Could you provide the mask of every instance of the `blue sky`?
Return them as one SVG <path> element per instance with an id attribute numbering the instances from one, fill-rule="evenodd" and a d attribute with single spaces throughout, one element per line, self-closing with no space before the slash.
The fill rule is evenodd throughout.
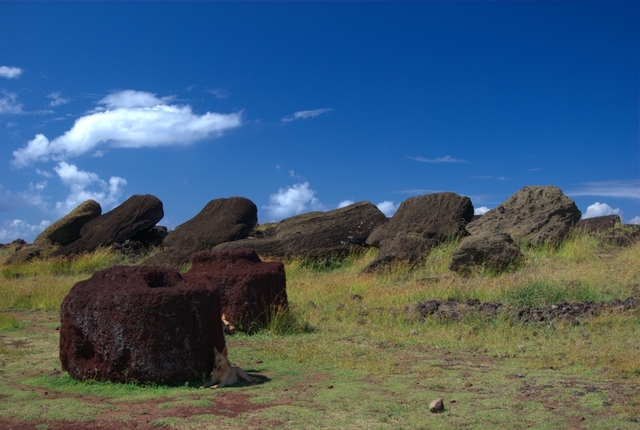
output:
<path id="1" fill-rule="evenodd" d="M 470 197 L 478 213 L 498 205 L 525 185 L 556 185 L 573 198 L 585 216 L 619 213 L 625 222 L 640 222 L 639 63 L 639 2 L 501 2 L 260 2 L 238 3 L 198 2 L 0 2 L 0 244 L 21 238 L 32 241 L 41 230 L 89 197 L 98 200 L 106 212 L 134 194 L 153 194 L 164 202 L 165 217 L 160 224 L 173 228 L 194 216 L 212 199 L 244 195 L 258 205 L 259 222 L 268 222 L 312 210 L 329 210 L 356 201 L 369 200 L 389 215 L 408 197 L 446 190 Z"/>

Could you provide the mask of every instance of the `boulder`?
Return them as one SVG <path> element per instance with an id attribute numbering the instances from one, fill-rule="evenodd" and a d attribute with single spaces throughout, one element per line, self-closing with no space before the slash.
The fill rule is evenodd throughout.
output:
<path id="1" fill-rule="evenodd" d="M 242 197 L 232 197 L 212 200 L 192 219 L 180 225 L 163 239 L 164 250 L 143 262 L 146 265 L 162 265 L 179 267 L 189 262 L 191 253 L 203 250 L 210 250 L 218 244 L 245 238 L 257 223 L 257 206 L 251 201 Z"/>
<path id="2" fill-rule="evenodd" d="M 288 218 L 278 223 L 274 230 L 263 238 L 247 239 L 218 245 L 213 249 L 217 251 L 245 248 L 252 248 L 260 255 L 264 257 L 288 258 L 292 257 L 323 258 L 340 257 L 348 254 L 351 250 L 363 248 L 370 233 L 377 227 L 387 222 L 387 218 L 376 206 L 369 202 L 359 202 L 345 207 L 325 212 L 311 212 Z"/>
<path id="3" fill-rule="evenodd" d="M 184 280 L 177 270 L 171 268 L 142 266 L 117 266 L 95 273 L 90 279 L 76 283 L 61 304 L 60 355 L 63 370 L 67 370 L 72 378 L 80 380 L 92 379 L 119 382 L 132 381 L 176 385 L 199 379 L 214 367 L 214 347 L 222 350 L 225 345 L 221 319 L 220 294 L 215 288 L 205 288 L 199 283 L 193 284 Z"/>
<path id="4" fill-rule="evenodd" d="M 402 261 L 412 263 L 424 258 L 433 247 L 448 239 L 461 236 L 465 234 L 464 228 L 473 217 L 474 209 L 470 199 L 450 192 L 443 192 L 414 197 L 408 199 L 401 203 L 398 209 L 389 222 L 380 226 L 373 231 L 366 241 L 368 245 L 379 247 L 380 252 L 377 258 L 365 268 L 365 272 L 372 272 L 394 261 Z"/>
<path id="5" fill-rule="evenodd" d="M 526 186 L 513 195 L 501 205 L 485 213 L 481 218 L 467 226 L 466 230 L 473 236 L 480 233 L 499 232 L 508 233 L 513 239 L 535 245 L 545 243 L 556 244 L 563 240 L 569 231 L 581 219 L 581 213 L 574 201 L 570 199 L 558 188 L 554 186 Z"/>
<path id="6" fill-rule="evenodd" d="M 81 237 L 80 232 L 81 228 L 89 221 L 101 215 L 102 210 L 100 204 L 93 200 L 87 200 L 79 205 L 65 216 L 52 224 L 36 237 L 32 245 L 23 248 L 11 256 L 5 263 L 8 264 L 17 264 L 22 263 L 43 255 L 52 248 L 56 246 L 65 246 L 77 240 Z"/>
<path id="7" fill-rule="evenodd" d="M 87 200 L 79 205 L 65 216 L 52 224 L 36 237 L 33 244 L 36 245 L 50 246 L 54 245 L 65 246 L 81 238 L 81 230 L 86 223 L 101 215 L 102 209 L 99 203 L 93 200 Z"/>
<path id="8" fill-rule="evenodd" d="M 483 266 L 495 271 L 501 271 L 513 265 L 524 257 L 519 248 L 507 233 L 481 233 L 463 239 L 453 254 L 449 267 L 452 271 L 465 272 L 471 269 L 472 267 Z"/>
<path id="9" fill-rule="evenodd" d="M 366 241 L 368 245 L 379 247 L 381 241 L 403 235 L 418 237 L 425 239 L 433 239 L 440 242 L 464 233 L 465 226 L 473 217 L 474 210 L 470 199 L 450 192 L 442 192 L 409 198 L 401 203 L 398 209 L 389 222 L 375 229 Z"/>
<path id="10" fill-rule="evenodd" d="M 63 247 L 51 254 L 51 256 L 69 256 L 93 251 L 103 246 L 109 246 L 116 242 L 122 242 L 133 237 L 138 233 L 152 228 L 164 215 L 162 202 L 157 197 L 148 194 L 146 195 L 134 195 L 113 210 L 89 221 L 80 230 L 81 238 Z"/>
<path id="11" fill-rule="evenodd" d="M 429 408 L 430 412 L 433 413 L 439 413 L 444 412 L 445 408 L 444 406 L 444 402 L 442 398 L 438 398 L 430 403 Z"/>
<path id="12" fill-rule="evenodd" d="M 219 252 L 211 251 L 201 251 L 192 254 L 191 259 L 192 266 L 188 272 L 183 275 L 184 280 L 193 284 L 199 284 L 209 288 L 215 288 L 220 294 L 221 308 L 226 320 L 232 325 L 242 330 L 248 331 L 266 322 L 270 312 L 288 305 L 286 289 L 286 278 L 283 264 L 279 262 L 262 262 L 254 250 L 247 249 Z"/>

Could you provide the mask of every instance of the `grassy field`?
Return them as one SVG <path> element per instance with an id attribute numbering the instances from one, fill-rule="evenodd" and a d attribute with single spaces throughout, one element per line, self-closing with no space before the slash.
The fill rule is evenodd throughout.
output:
<path id="1" fill-rule="evenodd" d="M 239 333 L 227 338 L 232 362 L 264 381 L 258 385 L 243 384 L 218 390 L 197 390 L 198 380 L 182 387 L 144 386 L 98 382 L 77 382 L 61 371 L 58 356 L 59 306 L 67 291 L 76 282 L 109 265 L 128 263 L 104 250 L 72 261 L 37 261 L 21 266 L 3 266 L 0 278 L 0 428 L 98 428 L 102 429 L 153 428 L 201 429 L 268 428 L 455 429 L 459 428 L 640 429 L 640 310 L 611 310 L 573 322 L 520 323 L 513 315 L 519 306 L 546 306 L 562 301 L 607 301 L 640 296 L 640 244 L 627 248 L 604 247 L 588 235 L 573 235 L 559 247 L 522 248 L 526 261 L 506 274 L 495 274 L 481 269 L 462 277 L 446 269 L 457 242 L 445 243 L 431 253 L 426 262 L 414 267 L 399 266 L 384 274 L 364 275 L 360 272 L 375 256 L 375 251 L 354 255 L 340 263 L 285 262 L 290 311 L 273 314 L 269 324 L 252 336 Z M 502 302 L 504 310 L 491 317 L 480 314 L 463 315 L 458 321 L 431 316 L 422 321 L 407 311 L 416 300 L 448 299 Z M 431 415 L 427 405 L 438 397 L 444 398 L 445 413 Z"/>

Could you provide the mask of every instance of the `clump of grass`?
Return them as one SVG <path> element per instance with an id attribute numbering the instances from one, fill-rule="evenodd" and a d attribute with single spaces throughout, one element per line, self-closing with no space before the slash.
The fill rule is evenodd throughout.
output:
<path id="1" fill-rule="evenodd" d="M 14 330 L 18 329 L 22 326 L 18 319 L 12 315 L 8 313 L 0 312 L 0 331 L 5 330 Z"/>
<path id="2" fill-rule="evenodd" d="M 71 258 L 38 258 L 29 262 L 14 264 L 3 267 L 0 271 L 0 309 L 59 309 L 61 303 L 71 287 L 78 281 L 86 279 L 97 271 L 117 265 L 129 265 L 133 264 L 123 255 L 113 252 L 107 248 L 101 248 L 94 252 L 84 254 Z"/>
<path id="3" fill-rule="evenodd" d="M 578 281 L 562 282 L 557 282 L 546 280 L 532 280 L 520 284 L 514 287 L 505 289 L 500 300 L 506 304 L 519 307 L 542 307 L 562 302 L 587 301 L 597 302 L 611 299 L 611 297 L 602 291 L 597 290 L 588 285 L 584 285 Z"/>
<path id="4" fill-rule="evenodd" d="M 302 321 L 301 317 L 295 306 L 270 306 L 266 312 L 263 324 L 258 324 L 250 329 L 248 332 L 265 331 L 272 335 L 279 336 L 313 332 L 313 328 L 307 323 Z"/>
<path id="5" fill-rule="evenodd" d="M 0 272 L 5 279 L 42 276 L 71 276 L 83 274 L 92 274 L 97 271 L 119 264 L 128 265 L 135 264 L 121 254 L 116 253 L 107 248 L 101 248 L 92 253 L 87 253 L 71 258 L 40 258 L 27 262 L 14 264 L 3 267 Z"/>

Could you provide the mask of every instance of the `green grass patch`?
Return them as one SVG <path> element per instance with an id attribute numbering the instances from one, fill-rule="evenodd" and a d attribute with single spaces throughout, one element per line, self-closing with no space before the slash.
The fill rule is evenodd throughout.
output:
<path id="1" fill-rule="evenodd" d="M 0 312 L 0 331 L 7 330 L 15 330 L 19 329 L 22 325 L 13 315 L 4 312 Z"/>

